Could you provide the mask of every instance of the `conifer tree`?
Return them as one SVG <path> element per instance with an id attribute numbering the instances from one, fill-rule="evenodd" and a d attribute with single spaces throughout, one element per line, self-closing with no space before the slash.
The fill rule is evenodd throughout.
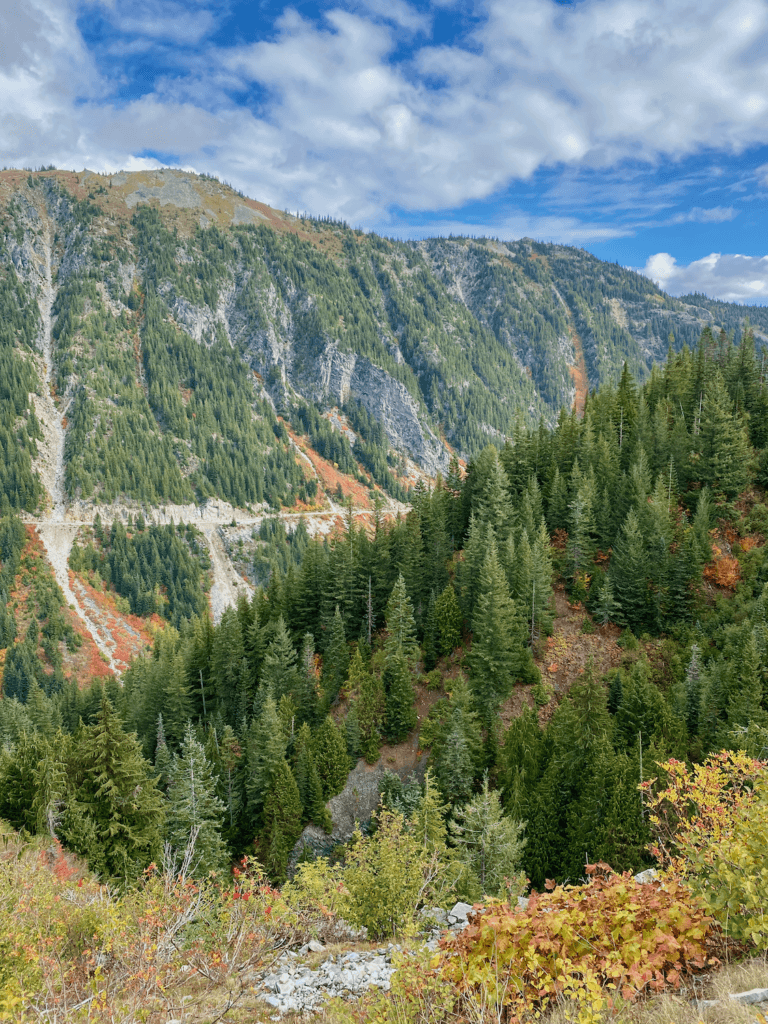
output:
<path id="1" fill-rule="evenodd" d="M 699 441 L 701 456 L 698 478 L 716 494 L 723 494 L 727 500 L 733 500 L 745 487 L 748 480 L 748 466 L 750 454 L 749 440 L 743 424 L 735 415 L 721 375 L 717 372 L 706 387 L 702 411 Z"/>
<path id="2" fill-rule="evenodd" d="M 460 607 L 453 587 L 450 583 L 435 601 L 435 620 L 437 632 L 437 639 L 438 653 L 442 656 L 449 656 L 461 642 L 462 628 L 462 619 Z"/>
<path id="3" fill-rule="evenodd" d="M 357 709 L 357 702 L 353 700 L 350 702 L 347 714 L 344 721 L 344 730 L 347 749 L 348 754 L 354 764 L 360 755 L 362 740 Z"/>
<path id="4" fill-rule="evenodd" d="M 331 717 L 327 716 L 318 728 L 312 739 L 312 752 L 323 789 L 323 795 L 326 801 L 343 790 L 351 767 L 347 753 L 345 739 Z"/>
<path id="5" fill-rule="evenodd" d="M 298 682 L 297 657 L 282 615 L 272 624 L 271 636 L 266 649 L 262 665 L 261 686 L 264 694 L 270 694 L 277 703 L 282 696 L 292 694 Z"/>
<path id="6" fill-rule="evenodd" d="M 214 632 L 211 656 L 211 672 L 217 701 L 229 719 L 234 720 L 237 695 L 241 678 L 244 650 L 239 621 L 235 607 L 226 609 L 218 626 Z"/>
<path id="7" fill-rule="evenodd" d="M 448 734 L 435 759 L 435 777 L 441 793 L 449 804 L 462 803 L 469 799 L 472 792 L 474 779 L 474 765 L 469 741 L 460 718 L 456 717 L 452 721 Z"/>
<path id="8" fill-rule="evenodd" d="M 157 721 L 157 727 L 154 762 L 158 781 L 158 785 L 162 792 L 166 792 L 173 760 L 172 756 L 168 748 L 165 733 L 162 713 L 159 713 Z"/>
<path id="9" fill-rule="evenodd" d="M 468 803 L 454 810 L 453 818 L 448 825 L 452 843 L 457 847 L 461 859 L 478 879 L 482 895 L 501 896 L 519 892 L 524 886 L 524 877 L 520 871 L 520 863 L 525 841 L 523 837 L 524 824 L 505 817 L 502 811 L 498 791 L 490 790 L 486 774 L 480 793 Z"/>
<path id="10" fill-rule="evenodd" d="M 287 741 L 274 699 L 269 696 L 265 701 L 261 715 L 251 723 L 246 740 L 245 787 L 249 817 L 260 820 L 267 794 L 273 786 L 278 766 L 285 756 Z"/>
<path id="11" fill-rule="evenodd" d="M 349 667 L 349 651 L 347 645 L 344 624 L 338 606 L 336 606 L 327 647 L 324 655 L 322 681 L 325 706 L 329 708 L 335 700 L 346 678 Z"/>
<path id="12" fill-rule="evenodd" d="M 432 772 L 428 769 L 425 775 L 423 794 L 411 817 L 411 828 L 415 837 L 422 848 L 427 853 L 437 852 L 442 854 L 446 849 L 447 829 L 445 821 L 446 805 L 441 802 L 439 792 L 436 786 Z"/>
<path id="13" fill-rule="evenodd" d="M 332 824 L 323 794 L 322 785 L 317 769 L 312 751 L 312 741 L 311 732 L 308 725 L 304 723 L 298 733 L 295 749 L 295 764 L 294 773 L 303 810 L 304 821 L 310 821 L 330 833 Z"/>
<path id="14" fill-rule="evenodd" d="M 273 785 L 267 797 L 264 808 L 264 829 L 260 841 L 265 851 L 265 866 L 272 880 L 279 883 L 284 882 L 286 868 L 290 854 L 301 832 L 302 814 L 302 806 L 296 781 L 287 762 L 283 760 L 277 767 Z"/>
<path id="15" fill-rule="evenodd" d="M 631 508 L 616 542 L 612 559 L 610 573 L 616 604 L 616 618 L 620 623 L 628 625 L 635 631 L 642 629 L 648 620 L 649 603 L 646 570 L 647 564 L 645 545 L 636 511 Z"/>
<path id="16" fill-rule="evenodd" d="M 409 665 L 415 662 L 419 654 L 419 648 L 416 639 L 416 625 L 413 613 L 413 607 L 407 593 L 404 576 L 400 573 L 392 591 L 386 610 L 386 624 L 387 634 L 385 642 L 385 654 L 387 658 L 395 652 L 402 654 Z"/>
<path id="17" fill-rule="evenodd" d="M 130 884 L 159 852 L 161 831 L 164 820 L 163 802 L 151 766 L 144 760 L 137 740 L 123 731 L 119 718 L 107 698 L 102 699 L 95 723 L 81 728 L 74 738 L 68 770 L 71 794 L 64 814 L 60 835 L 70 848 L 86 857 L 91 869 L 106 879 L 114 879 L 125 885 Z"/>
<path id="18" fill-rule="evenodd" d="M 383 686 L 380 678 L 367 670 L 364 664 L 358 646 L 353 656 L 349 671 L 347 685 L 350 692 L 356 694 L 356 707 L 362 754 L 369 764 L 375 763 L 379 752 L 381 729 L 384 721 L 385 701 Z"/>
<path id="19" fill-rule="evenodd" d="M 384 732 L 389 740 L 396 743 L 402 741 L 416 724 L 417 720 L 416 710 L 414 704 L 415 695 L 411 677 L 411 670 L 405 655 L 401 649 L 397 649 L 387 655 L 383 675 L 385 694 L 385 707 Z"/>
<path id="20" fill-rule="evenodd" d="M 500 702 L 508 697 L 524 663 L 523 638 L 523 625 L 508 591 L 506 580 L 499 564 L 495 543 L 492 541 L 484 561 L 480 577 L 480 595 L 473 620 L 473 643 L 470 655 L 470 681 L 480 715 L 487 727 L 492 722 Z"/>
<path id="21" fill-rule="evenodd" d="M 174 759 L 168 784 L 166 835 L 178 862 L 182 859 L 189 844 L 194 843 L 190 874 L 194 877 L 206 877 L 210 872 L 222 869 L 225 862 L 226 850 L 222 837 L 224 806 L 216 794 L 216 781 L 211 764 L 207 759 L 202 745 L 196 738 L 190 724 L 184 737 L 180 754 Z"/>

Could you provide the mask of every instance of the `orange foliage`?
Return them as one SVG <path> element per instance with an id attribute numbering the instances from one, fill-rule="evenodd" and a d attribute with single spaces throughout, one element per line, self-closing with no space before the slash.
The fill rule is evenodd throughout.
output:
<path id="1" fill-rule="evenodd" d="M 704 577 L 714 584 L 723 588 L 734 589 L 741 577 L 740 565 L 737 559 L 731 555 L 725 555 L 717 545 L 713 545 L 713 559 L 703 570 Z"/>
<path id="2" fill-rule="evenodd" d="M 558 551 L 565 551 L 568 539 L 568 535 L 566 531 L 562 529 L 556 529 L 552 537 L 552 547 Z"/>

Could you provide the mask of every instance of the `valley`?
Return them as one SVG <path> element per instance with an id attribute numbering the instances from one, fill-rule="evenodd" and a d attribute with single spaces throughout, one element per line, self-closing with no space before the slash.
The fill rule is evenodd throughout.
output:
<path id="1" fill-rule="evenodd" d="M 562 983 L 594 1022 L 617 977 L 627 1001 L 694 990 L 725 944 L 764 949 L 764 894 L 748 871 L 733 881 L 738 906 L 758 908 L 749 933 L 709 883 L 725 871 L 717 830 L 723 814 L 744 862 L 764 824 L 763 755 L 768 739 L 768 385 L 764 373 L 768 313 L 694 296 L 675 300 L 638 275 L 570 246 L 465 238 L 396 242 L 333 221 L 278 213 L 209 177 L 168 170 L 134 173 L 0 172 L 0 812 L 2 840 L 19 854 L 0 863 L 0 888 L 15 927 L 0 933 L 0 1017 L 5 1000 L 70 1024 L 97 999 L 106 1019 L 200 1020 L 289 1011 L 299 981 L 345 995 L 353 964 L 376 962 L 386 1004 L 363 992 L 362 1015 L 340 1010 L 339 1021 L 385 1018 L 417 977 L 442 994 L 438 1021 L 468 1019 L 464 1009 L 487 991 L 454 973 L 461 962 L 486 972 L 497 932 L 511 958 L 524 931 L 527 961 L 509 961 L 524 979 L 496 1016 L 558 1013 Z M 649 928 L 613 927 L 626 908 Z M 7 986 L 4 963 L 26 979 L 24 992 Z M 567 976 L 547 965 L 555 941 Z M 339 947 L 337 964 L 304 961 Z M 573 947 L 589 922 L 589 948 Z"/>

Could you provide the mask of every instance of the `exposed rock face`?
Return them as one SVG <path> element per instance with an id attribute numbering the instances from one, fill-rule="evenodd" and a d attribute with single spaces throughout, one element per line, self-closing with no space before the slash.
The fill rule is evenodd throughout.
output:
<path id="1" fill-rule="evenodd" d="M 294 847 L 288 865 L 288 872 L 290 876 L 306 846 L 317 856 L 327 856 L 335 846 L 342 844 L 351 838 L 358 823 L 368 821 L 378 805 L 380 792 L 379 785 L 385 769 L 380 766 L 370 770 L 362 758 L 350 774 L 344 790 L 329 801 L 328 806 L 333 825 L 332 833 L 328 834 L 318 827 L 310 825 L 305 828 Z"/>
<path id="2" fill-rule="evenodd" d="M 351 396 L 360 400 L 370 414 L 382 422 L 393 447 L 407 451 L 417 463 L 431 475 L 447 469 L 449 457 L 445 448 L 428 425 L 420 417 L 420 410 L 405 386 L 365 358 L 348 352 L 341 352 L 335 344 L 328 344 L 318 361 L 317 380 L 323 392 L 342 404 Z"/>

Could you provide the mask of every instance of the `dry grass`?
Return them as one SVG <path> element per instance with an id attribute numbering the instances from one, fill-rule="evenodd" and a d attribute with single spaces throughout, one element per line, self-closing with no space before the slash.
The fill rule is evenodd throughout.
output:
<path id="1" fill-rule="evenodd" d="M 687 990 L 678 995 L 666 994 L 635 1004 L 622 1004 L 603 1017 L 605 1024 L 612 1022 L 619 1024 L 759 1024 L 766 1020 L 764 1008 L 737 1003 L 729 998 L 730 994 L 768 987 L 768 963 L 764 957 L 742 962 L 725 965 L 709 975 L 692 979 Z M 578 1021 L 579 1007 L 574 1003 L 563 1003 L 549 1012 L 544 1019 L 547 1024 L 574 1024 Z M 718 1000 L 718 1006 L 704 1006 L 702 1002 Z"/>

